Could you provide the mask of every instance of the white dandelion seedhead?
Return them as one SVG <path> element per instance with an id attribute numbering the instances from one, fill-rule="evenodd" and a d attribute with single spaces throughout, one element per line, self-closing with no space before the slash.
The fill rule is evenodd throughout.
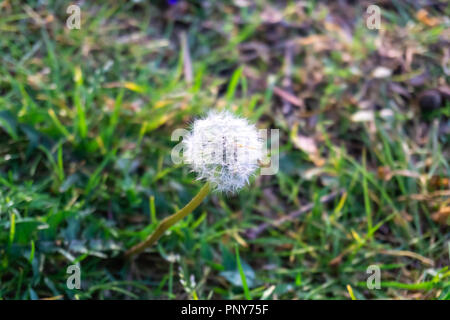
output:
<path id="1" fill-rule="evenodd" d="M 258 161 L 262 159 L 263 142 L 259 137 L 256 127 L 243 118 L 238 117 L 229 112 L 210 112 L 206 118 L 197 120 L 193 123 L 191 133 L 183 139 L 184 147 L 184 159 L 198 175 L 198 179 L 203 179 L 211 183 L 212 187 L 219 191 L 234 192 L 242 188 L 248 183 L 250 176 L 254 174 L 259 165 Z"/>

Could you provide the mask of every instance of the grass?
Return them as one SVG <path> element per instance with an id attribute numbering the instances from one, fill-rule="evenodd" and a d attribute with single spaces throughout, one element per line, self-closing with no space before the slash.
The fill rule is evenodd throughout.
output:
<path id="1" fill-rule="evenodd" d="M 231 2 L 178 1 L 174 6 L 162 1 L 83 3 L 81 30 L 69 30 L 65 25 L 67 4 L 63 1 L 48 1 L 45 6 L 33 0 L 16 6 L 4 0 L 0 5 L 0 197 L 0 299 L 440 299 L 450 299 L 449 246 L 450 235 L 448 222 L 450 161 L 450 104 L 445 98 L 439 108 L 425 109 L 417 102 L 423 90 L 442 88 L 450 81 L 443 67 L 449 8 L 420 7 L 412 1 L 398 1 L 382 6 L 382 31 L 366 29 L 364 21 L 365 3 L 341 5 L 309 0 L 302 6 L 290 0 L 283 4 L 261 0 L 246 8 Z M 229 108 L 256 122 L 260 128 L 280 128 L 280 169 L 276 175 L 257 177 L 248 188 L 233 197 L 214 193 L 190 215 L 169 230 L 154 246 L 131 262 L 122 257 L 125 251 L 146 238 L 163 218 L 185 206 L 202 186 L 185 166 L 172 164 L 170 151 L 179 142 L 170 140 L 175 128 L 187 128 L 191 121 L 211 109 Z M 72 264 L 81 266 L 82 289 L 67 289 L 67 268 Z M 381 290 L 369 290 L 366 285 L 368 266 L 376 264 L 381 269 Z M 271 223 L 311 203 L 311 209 L 277 226 Z M 371 72 L 382 65 L 393 73 L 377 80 Z M 254 239 L 247 232 L 267 222 L 271 225 Z M 325 203 L 319 200 L 335 191 L 337 195 Z M 421 8 L 429 12 L 426 18 L 416 15 Z"/>

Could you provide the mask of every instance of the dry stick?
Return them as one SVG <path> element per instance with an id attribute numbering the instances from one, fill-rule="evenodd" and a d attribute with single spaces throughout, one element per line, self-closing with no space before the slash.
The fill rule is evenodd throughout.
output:
<path id="1" fill-rule="evenodd" d="M 314 207 L 314 203 L 310 203 L 303 206 L 299 209 L 288 214 L 272 222 L 267 222 L 262 224 L 255 228 L 248 229 L 246 233 L 248 238 L 253 239 L 257 238 L 260 234 L 270 227 L 273 226 L 277 227 L 287 221 L 291 221 L 303 214 L 313 209 Z M 342 189 L 334 192 L 328 195 L 322 196 L 319 201 L 323 204 L 331 201 L 341 194 L 346 190 Z"/>
<path id="2" fill-rule="evenodd" d="M 183 55 L 184 77 L 187 84 L 191 84 L 193 80 L 193 70 L 192 65 L 189 48 L 186 32 L 182 32 L 179 37 L 180 37 L 180 41 Z"/>
<path id="3" fill-rule="evenodd" d="M 174 214 L 162 220 L 154 232 L 144 241 L 132 247 L 132 248 L 125 252 L 125 256 L 128 258 L 143 251 L 146 248 L 154 244 L 164 233 L 167 229 L 182 219 L 194 210 L 203 200 L 209 193 L 211 189 L 210 184 L 207 182 L 201 189 L 197 195 L 184 207 L 180 210 Z"/>

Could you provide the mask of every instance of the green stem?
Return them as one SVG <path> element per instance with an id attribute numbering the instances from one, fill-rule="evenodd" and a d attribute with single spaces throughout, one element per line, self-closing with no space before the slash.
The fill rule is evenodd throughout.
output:
<path id="1" fill-rule="evenodd" d="M 146 248 L 152 245 L 163 235 L 166 230 L 179 221 L 185 217 L 195 209 L 203 200 L 209 193 L 211 189 L 210 184 L 207 182 L 201 189 L 195 197 L 184 207 L 174 214 L 162 220 L 155 230 L 147 239 L 140 243 L 132 247 L 132 248 L 125 252 L 125 256 L 129 258 L 134 255 L 140 253 Z"/>

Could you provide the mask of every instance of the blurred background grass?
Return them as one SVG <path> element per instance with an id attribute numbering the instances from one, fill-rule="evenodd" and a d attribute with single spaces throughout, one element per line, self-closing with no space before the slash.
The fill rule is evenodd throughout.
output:
<path id="1" fill-rule="evenodd" d="M 81 30 L 66 28 L 68 1 L 0 1 L 0 299 L 350 299 L 450 299 L 449 242 L 450 188 L 449 18 L 450 10 L 447 1 L 375 1 L 381 8 L 381 30 L 369 30 L 366 25 L 368 1 L 138 1 L 81 1 Z M 276 175 L 257 177 L 248 188 L 233 197 L 213 193 L 193 214 L 172 228 L 156 245 L 132 261 L 123 260 L 123 252 L 147 236 L 161 219 L 186 204 L 202 186 L 185 166 L 174 166 L 169 155 L 177 143 L 169 139 L 174 128 L 187 128 L 190 122 L 209 110 L 229 108 L 255 122 L 259 128 L 280 128 L 280 170 Z M 75 263 L 81 268 L 81 290 L 66 288 L 67 267 Z M 369 290 L 366 284 L 370 264 L 381 268 L 381 290 Z"/>

